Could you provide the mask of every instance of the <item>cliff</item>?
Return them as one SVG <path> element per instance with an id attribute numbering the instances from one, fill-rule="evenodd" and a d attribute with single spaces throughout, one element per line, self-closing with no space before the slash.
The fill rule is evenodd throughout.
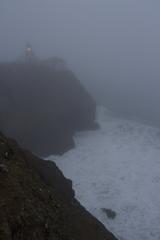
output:
<path id="1" fill-rule="evenodd" d="M 42 160 L 36 157 L 30 153 L 21 149 L 14 141 L 6 138 L 0 133 L 0 215 L 0 239 L 5 240 L 64 240 L 116 240 L 114 236 L 105 229 L 103 225 L 99 222 L 84 209 L 74 197 L 74 193 L 72 189 L 72 184 L 70 180 L 65 179 L 54 163 Z"/>
<path id="2" fill-rule="evenodd" d="M 40 156 L 44 156 L 52 154 L 62 154 L 74 146 L 73 136 L 76 131 L 92 129 L 97 127 L 95 120 L 96 104 L 92 98 L 79 82 L 71 71 L 65 69 L 57 71 L 47 62 L 43 63 L 33 64 L 18 63 L 0 64 L 0 121 L 1 131 L 7 135 L 16 139 L 21 145 L 21 146 L 30 150 Z"/>

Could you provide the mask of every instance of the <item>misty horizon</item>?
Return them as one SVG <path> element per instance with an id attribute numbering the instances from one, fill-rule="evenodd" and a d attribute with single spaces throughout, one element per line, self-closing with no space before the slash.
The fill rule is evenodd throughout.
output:
<path id="1" fill-rule="evenodd" d="M 68 64 L 71 69 L 94 96 L 101 105 L 103 103 L 109 107 L 115 106 L 119 110 L 119 102 L 123 105 L 127 101 L 130 106 L 136 105 L 141 105 L 138 109 L 132 111 L 139 112 L 148 109 L 153 112 L 154 118 L 159 118 L 160 113 L 157 113 L 157 101 L 160 101 L 159 93 L 160 81 L 160 70 L 159 66 L 160 60 L 160 32 L 158 27 L 160 22 L 159 11 L 160 3 L 147 1 L 131 1 L 123 0 L 120 2 L 117 0 L 84 1 L 62 0 L 48 1 L 36 0 L 27 2 L 18 0 L 11 2 L 7 0 L 2 0 L 0 4 L 0 26 L 1 32 L 0 61 L 12 61 L 16 59 L 23 53 L 26 42 L 31 42 L 36 55 L 41 58 L 46 58 L 56 56 L 64 59 Z"/>
<path id="2" fill-rule="evenodd" d="M 0 238 L 27 239 L 51 239 L 100 240 L 104 239 L 145 240 L 160 240 L 159 216 L 160 204 L 159 190 L 160 186 L 160 61 L 160 2 L 145 0 L 6 0 L 0 0 L 0 32 L 1 36 L 0 53 L 0 110 L 1 114 L 0 123 L 0 170 L 2 195 L 0 199 L 1 211 Z M 15 139 L 21 147 L 13 141 L 7 138 Z M 53 198 L 49 191 L 53 191 Z"/>

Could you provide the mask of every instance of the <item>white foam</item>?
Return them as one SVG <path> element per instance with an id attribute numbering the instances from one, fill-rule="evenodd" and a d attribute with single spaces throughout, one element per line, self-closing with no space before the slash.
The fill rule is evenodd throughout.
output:
<path id="1" fill-rule="evenodd" d="M 155 128 L 124 119 L 118 119 L 102 108 L 99 109 L 98 119 L 101 129 L 96 131 L 91 131 L 80 133 L 75 136 L 76 147 L 61 157 L 51 156 L 48 158 L 54 160 L 63 172 L 65 176 L 73 181 L 73 187 L 76 193 L 76 196 L 82 204 L 110 230 L 120 239 L 131 240 L 160 240 L 160 148 L 160 130 Z M 109 219 L 101 208 L 111 209 L 116 212 L 116 219 Z"/>

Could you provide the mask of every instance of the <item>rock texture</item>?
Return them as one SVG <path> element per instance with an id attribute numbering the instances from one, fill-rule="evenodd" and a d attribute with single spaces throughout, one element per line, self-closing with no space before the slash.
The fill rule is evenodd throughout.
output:
<path id="1" fill-rule="evenodd" d="M 91 240 L 116 240 L 114 236 L 106 230 L 102 224 L 100 223 L 85 210 L 74 197 L 74 193 L 71 187 L 71 181 L 66 179 L 54 164 L 47 161 L 46 162 L 36 157 L 30 153 L 21 149 L 15 142 L 6 138 L 0 133 L 0 220 L 0 239 L 3 240 Z"/>
<path id="2" fill-rule="evenodd" d="M 73 73 L 68 70 L 63 70 L 57 71 L 53 70 L 51 66 L 46 64 L 41 63 L 33 64 L 16 63 L 6 64 L 0 64 L 0 121 L 1 131 L 7 135 L 16 139 L 20 143 L 22 147 L 26 148 L 41 156 L 44 156 L 52 154 L 62 154 L 66 151 L 74 146 L 74 142 L 72 137 L 75 131 L 92 129 L 98 127 L 95 123 L 95 116 L 96 106 L 94 101 L 92 98 L 76 78 Z"/>

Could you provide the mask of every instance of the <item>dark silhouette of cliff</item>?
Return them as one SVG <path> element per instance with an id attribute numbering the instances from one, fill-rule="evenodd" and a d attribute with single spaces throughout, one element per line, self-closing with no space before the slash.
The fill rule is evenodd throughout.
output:
<path id="1" fill-rule="evenodd" d="M 66 179 L 54 163 L 42 160 L 36 157 L 30 153 L 21 149 L 14 141 L 6 138 L 0 133 L 0 220 L 0 239 L 3 240 L 91 240 L 117 240 L 111 233 L 107 231 L 103 225 L 84 209 L 74 197 L 74 193 L 71 181 Z"/>
<path id="2" fill-rule="evenodd" d="M 92 98 L 76 78 L 72 72 L 66 69 L 58 71 L 52 68 L 50 64 L 40 62 L 35 64 L 16 63 L 0 64 L 0 130 L 8 136 L 15 138 L 20 143 L 22 147 L 26 148 L 41 156 L 45 156 L 51 154 L 61 154 L 68 150 L 74 146 L 73 136 L 76 131 L 93 129 L 97 127 L 95 120 L 96 104 Z"/>

